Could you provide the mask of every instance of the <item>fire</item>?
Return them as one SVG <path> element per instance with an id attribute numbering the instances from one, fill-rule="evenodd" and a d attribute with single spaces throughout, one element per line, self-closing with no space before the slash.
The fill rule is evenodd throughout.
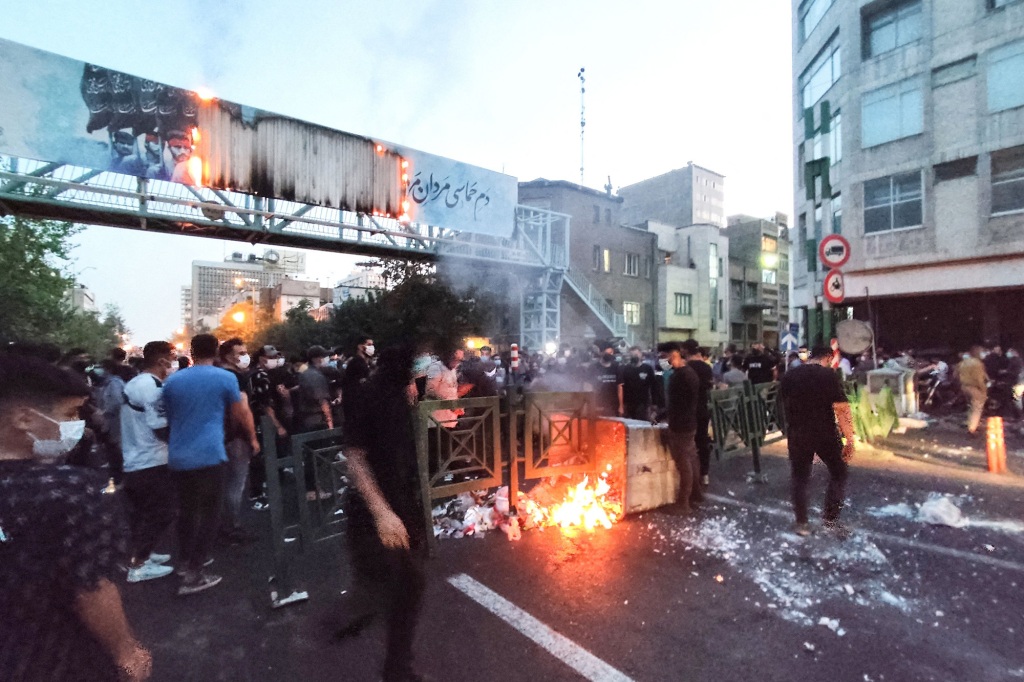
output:
<path id="1" fill-rule="evenodd" d="M 203 178 L 203 160 L 198 156 L 192 156 L 187 163 L 188 174 L 194 185 L 201 186 Z"/>
<path id="2" fill-rule="evenodd" d="M 611 466 L 592 484 L 588 475 L 581 482 L 568 488 L 563 501 L 544 506 L 529 498 L 521 503 L 523 511 L 533 526 L 544 527 L 556 527 L 564 531 L 576 528 L 592 531 L 600 527 L 608 529 L 622 517 L 623 513 L 622 505 L 612 493 L 612 487 L 608 479 Z"/>

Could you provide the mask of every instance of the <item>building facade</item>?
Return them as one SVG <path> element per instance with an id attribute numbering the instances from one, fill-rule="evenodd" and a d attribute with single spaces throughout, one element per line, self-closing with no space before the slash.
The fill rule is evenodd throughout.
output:
<path id="1" fill-rule="evenodd" d="M 741 349 L 747 349 L 754 343 L 761 343 L 768 347 L 778 348 L 781 337 L 788 331 L 790 294 L 789 247 L 788 222 L 784 214 L 778 214 L 770 220 L 743 215 L 729 216 L 726 231 L 729 247 L 729 340 Z"/>
<path id="2" fill-rule="evenodd" d="M 73 310 L 80 312 L 93 313 L 98 312 L 94 293 L 87 287 L 81 284 L 76 283 L 66 292 L 66 299 Z"/>
<path id="3" fill-rule="evenodd" d="M 792 305 L 809 343 L 827 340 L 837 320 L 850 315 L 872 322 L 882 347 L 957 350 L 984 339 L 1019 345 L 1024 339 L 1024 317 L 1018 313 L 1024 294 L 1024 2 L 1017 0 L 794 0 L 795 202 Z M 836 309 L 823 300 L 824 269 L 817 261 L 817 244 L 829 233 L 840 233 L 851 242 L 851 258 L 843 268 L 846 300 Z"/>
<path id="4" fill-rule="evenodd" d="M 225 305 L 235 300 L 238 291 L 257 292 L 262 289 L 274 287 L 288 276 L 302 274 L 305 269 L 305 254 L 291 251 L 265 250 L 262 256 L 251 255 L 245 256 L 241 252 L 234 253 L 223 262 L 193 261 L 192 270 L 190 319 L 186 321 L 192 330 L 201 322 L 210 328 L 217 327 L 219 316 Z M 248 297 L 258 300 L 258 293 L 253 293 Z"/>
<path id="5" fill-rule="evenodd" d="M 689 162 L 687 166 L 634 184 L 619 188 L 618 195 L 623 198 L 622 219 L 627 224 L 637 224 L 649 220 L 669 225 L 684 226 L 695 224 L 709 224 L 722 227 L 726 225 L 724 203 L 724 176 L 720 174 Z"/>
<path id="6" fill-rule="evenodd" d="M 692 225 L 677 227 L 655 221 L 645 221 L 640 227 L 656 236 L 659 261 L 656 298 L 658 342 L 696 339 L 701 345 L 718 348 L 728 340 L 729 303 L 725 289 L 730 250 L 729 241 L 717 225 Z"/>
<path id="7" fill-rule="evenodd" d="M 654 304 L 657 285 L 656 237 L 648 231 L 623 225 L 621 213 L 623 200 L 609 191 L 594 190 L 571 182 L 538 179 L 519 183 L 519 203 L 571 216 L 568 252 L 569 277 L 576 273 L 579 281 L 586 280 L 599 292 L 612 311 L 625 317 L 632 342 L 648 348 L 657 337 Z M 615 334 L 594 310 L 569 284 L 562 285 L 560 312 L 560 342 L 583 348 L 597 340 L 614 338 Z"/>
<path id="8" fill-rule="evenodd" d="M 333 289 L 333 304 L 337 306 L 348 300 L 365 300 L 371 292 L 381 292 L 387 289 L 385 279 L 379 271 L 367 268 L 351 272 L 347 277 L 338 282 Z"/>

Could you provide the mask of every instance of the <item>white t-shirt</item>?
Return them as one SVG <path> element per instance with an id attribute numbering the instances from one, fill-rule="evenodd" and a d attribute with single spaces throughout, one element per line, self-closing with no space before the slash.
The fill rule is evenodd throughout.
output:
<path id="1" fill-rule="evenodd" d="M 458 400 L 458 377 L 457 370 L 449 368 L 440 361 L 435 361 L 427 369 L 425 395 L 427 400 Z M 453 428 L 457 425 L 458 415 L 452 410 L 435 410 L 432 418 L 442 425 L 448 428 Z"/>
<path id="2" fill-rule="evenodd" d="M 127 383 L 123 392 L 130 404 L 123 404 L 120 414 L 122 447 L 124 463 L 124 471 L 131 472 L 168 464 L 168 444 L 156 437 L 154 430 L 168 427 L 162 395 L 162 387 L 154 375 L 147 373 L 142 373 Z"/>

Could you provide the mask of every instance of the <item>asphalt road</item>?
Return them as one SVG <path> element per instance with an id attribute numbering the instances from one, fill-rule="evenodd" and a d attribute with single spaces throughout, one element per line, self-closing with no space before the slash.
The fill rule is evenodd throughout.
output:
<path id="1" fill-rule="evenodd" d="M 644 680 L 713 681 L 1011 681 L 1024 675 L 1024 480 L 865 454 L 858 459 L 849 487 L 850 506 L 844 514 L 856 531 L 845 543 L 820 533 L 805 539 L 791 534 L 787 502 L 787 464 L 777 449 L 765 457 L 766 485 L 745 482 L 750 459 L 736 456 L 714 465 L 710 503 L 693 519 L 652 512 L 628 518 L 610 530 L 566 536 L 555 530 L 531 531 L 512 544 L 500 533 L 441 542 L 429 566 L 429 584 L 417 648 L 418 669 L 438 680 Z M 329 639 L 350 581 L 340 543 L 326 543 L 304 555 L 297 569 L 312 599 L 274 612 L 268 606 L 266 549 L 262 544 L 219 549 L 215 569 L 226 577 L 219 587 L 189 598 L 176 598 L 172 580 L 123 586 L 130 617 L 141 639 L 154 650 L 154 680 L 377 680 L 384 634 L 379 628 L 340 645 Z M 943 494 L 964 513 L 968 525 L 960 528 L 930 526 L 916 519 L 917 507 L 932 493 Z M 822 497 L 826 471 L 816 465 L 813 484 L 816 498 Z M 266 520 L 253 514 L 254 527 Z"/>

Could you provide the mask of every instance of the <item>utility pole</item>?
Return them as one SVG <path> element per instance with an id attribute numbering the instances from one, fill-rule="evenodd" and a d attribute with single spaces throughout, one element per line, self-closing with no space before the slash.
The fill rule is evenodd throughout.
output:
<path id="1" fill-rule="evenodd" d="M 585 68 L 581 67 L 577 75 L 580 82 L 581 105 L 580 124 L 580 184 L 584 185 L 584 145 L 585 123 L 585 75 L 584 77 Z"/>

